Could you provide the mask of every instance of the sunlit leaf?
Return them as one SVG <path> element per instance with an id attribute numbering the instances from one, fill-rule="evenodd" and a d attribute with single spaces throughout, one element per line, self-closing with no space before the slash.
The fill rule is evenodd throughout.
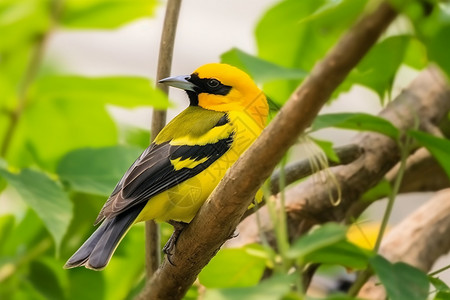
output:
<path id="1" fill-rule="evenodd" d="M 261 282 L 258 285 L 249 287 L 218 289 L 208 289 L 205 294 L 204 300 L 232 300 L 236 299 L 257 300 L 273 300 L 282 299 L 285 294 L 289 293 L 292 284 L 296 279 L 296 277 L 292 275 L 281 275 L 277 276 L 274 276 Z"/>
<path id="2" fill-rule="evenodd" d="M 122 146 L 116 146 L 105 148 L 88 148 L 78 149 L 68 153 L 60 162 L 57 169 L 57 172 L 62 180 L 69 183 L 71 188 L 75 191 L 100 195 L 109 196 L 117 183 L 126 171 L 142 152 L 142 149 Z"/>
<path id="3" fill-rule="evenodd" d="M 0 253 L 2 253 L 3 247 L 10 234 L 14 227 L 15 223 L 15 219 L 13 215 L 2 215 L 4 216 L 0 216 Z"/>
<path id="4" fill-rule="evenodd" d="M 286 68 L 249 54 L 237 48 L 234 48 L 220 55 L 222 62 L 230 64 L 239 68 L 248 73 L 256 82 L 263 83 L 270 81 L 282 79 L 302 79 L 306 77 L 307 73 L 306 71 Z"/>
<path id="5" fill-rule="evenodd" d="M 405 54 L 404 61 L 405 64 L 416 69 L 421 69 L 425 68 L 428 62 L 426 47 L 425 48 L 424 44 L 417 39 L 413 37 L 411 37 L 408 47 Z"/>
<path id="6" fill-rule="evenodd" d="M 421 145 L 427 148 L 430 152 L 436 159 L 444 170 L 450 179 L 450 141 L 447 139 L 439 138 L 424 132 L 418 131 L 409 131 L 408 134 L 418 141 Z"/>
<path id="7" fill-rule="evenodd" d="M 314 121 L 311 127 L 312 132 L 317 130 L 329 127 L 335 127 L 344 129 L 348 129 L 366 131 L 372 131 L 380 133 L 388 136 L 394 139 L 397 139 L 399 135 L 399 130 L 391 123 L 385 119 L 375 116 L 363 113 L 334 113 L 328 114 L 319 115 Z"/>
<path id="8" fill-rule="evenodd" d="M 208 288 L 217 288 L 240 287 L 252 286 L 258 283 L 262 275 L 265 268 L 265 259 L 248 253 L 245 248 L 236 248 L 234 249 L 222 249 L 201 272 L 199 276 L 200 283 Z"/>
<path id="9" fill-rule="evenodd" d="M 152 16 L 157 5 L 157 1 L 153 0 L 69 0 L 64 1 L 64 9 L 61 18 L 62 26 L 73 28 L 92 28 L 113 29 L 139 18 Z"/>
<path id="10" fill-rule="evenodd" d="M 58 248 L 61 241 L 69 225 L 72 215 L 72 204 L 67 195 L 63 190 L 60 184 L 50 178 L 44 173 L 29 169 L 25 169 L 18 173 L 12 173 L 4 169 L 0 169 L 0 176 L 4 177 L 11 186 L 16 190 L 23 200 L 26 203 L 33 209 L 42 220 L 53 237 Z"/>
<path id="11" fill-rule="evenodd" d="M 23 0 L 19 1 L 11 0 L 3 0 L 0 4 L 0 36 L 2 37 L 0 41 L 0 52 L 17 50 L 19 48 L 32 42 L 49 27 L 50 23 L 50 6 L 48 0 Z"/>
<path id="12" fill-rule="evenodd" d="M 328 223 L 323 225 L 316 229 L 314 229 L 306 235 L 301 237 L 293 243 L 287 254 L 288 257 L 292 258 L 296 258 L 302 261 L 311 253 L 345 240 L 347 227 L 333 223 Z"/>
<path id="13" fill-rule="evenodd" d="M 426 300 L 428 295 L 429 283 L 428 279 L 425 273 L 416 268 L 402 262 L 392 264 L 384 258 L 378 255 L 370 259 L 370 264 L 384 286 L 390 299 L 395 300 Z"/>

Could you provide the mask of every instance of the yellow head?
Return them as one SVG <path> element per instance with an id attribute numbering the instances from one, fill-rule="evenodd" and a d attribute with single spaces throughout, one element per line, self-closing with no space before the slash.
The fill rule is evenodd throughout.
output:
<path id="1" fill-rule="evenodd" d="M 160 81 L 160 83 L 165 83 L 185 90 L 189 97 L 191 106 L 198 106 L 210 110 L 227 112 L 230 111 L 245 111 L 263 127 L 268 114 L 268 106 L 266 98 L 262 91 L 258 88 L 249 75 L 235 67 L 225 64 L 212 63 L 201 66 L 190 75 L 173 77 L 167 78 Z"/>

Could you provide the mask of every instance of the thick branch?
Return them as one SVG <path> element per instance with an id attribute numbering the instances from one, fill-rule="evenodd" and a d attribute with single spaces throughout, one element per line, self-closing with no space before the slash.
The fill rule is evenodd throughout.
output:
<path id="1" fill-rule="evenodd" d="M 211 259 L 235 229 L 240 219 L 253 198 L 257 190 L 272 171 L 289 147 L 294 144 L 298 137 L 311 123 L 313 119 L 334 90 L 377 40 L 386 27 L 395 18 L 396 13 L 390 5 L 383 3 L 377 10 L 364 18 L 353 27 L 330 52 L 323 61 L 317 64 L 300 88 L 296 90 L 278 114 L 257 140 L 233 166 L 200 210 L 194 219 L 179 238 L 175 254 L 172 259 L 175 265 L 171 265 L 166 259 L 153 277 L 150 286 L 150 299 L 180 299 L 192 284 L 200 271 Z"/>
<path id="2" fill-rule="evenodd" d="M 356 216 L 362 211 L 353 209 L 363 193 L 378 183 L 385 175 L 399 161 L 399 154 L 396 141 L 377 133 L 366 132 L 357 135 L 353 142 L 361 147 L 364 151 L 362 156 L 357 160 L 347 165 L 330 168 L 342 191 L 342 200 L 339 206 L 333 206 L 328 193 L 337 194 L 337 187 L 332 185 L 325 188 L 322 182 L 318 182 L 312 179 L 308 179 L 286 192 L 286 208 L 288 215 L 288 221 L 290 240 L 294 239 L 306 231 L 315 224 L 331 221 L 342 221 L 349 216 Z M 390 121 L 401 130 L 406 130 L 414 127 L 416 122 L 429 122 L 437 124 L 446 116 L 450 109 L 450 90 L 442 74 L 436 68 L 430 68 L 421 73 L 408 89 L 401 94 L 382 111 L 379 115 Z M 239 236 L 231 241 L 232 246 L 237 246 L 249 243 L 259 242 L 259 234 L 255 216 L 249 216 L 239 227 Z M 263 229 L 268 232 L 268 240 L 273 240 L 272 231 L 267 210 L 263 208 L 259 211 Z"/>
<path id="3" fill-rule="evenodd" d="M 175 37 L 178 19 L 181 4 L 181 0 L 169 0 L 167 5 L 160 45 L 157 72 L 157 81 L 170 75 L 173 53 Z M 159 225 L 152 220 L 146 222 L 145 226 L 146 246 L 146 277 L 150 279 L 160 265 L 160 242 Z M 166 110 L 154 110 L 152 115 L 151 134 L 151 139 L 154 139 L 161 130 L 166 124 Z M 169 86 L 157 83 L 157 87 L 167 94 L 168 94 L 168 87 Z M 145 288 L 140 296 L 144 299 L 147 298 Z"/>
<path id="4" fill-rule="evenodd" d="M 393 228 L 384 240 L 380 250 L 381 254 L 392 262 L 403 261 L 427 272 L 430 270 L 436 260 L 442 255 L 450 251 L 450 223 L 450 189 L 446 189 L 435 194 L 432 198 L 399 224 Z M 359 295 L 365 299 L 381 300 L 386 298 L 385 290 L 382 285 L 377 285 L 378 281 L 373 278 L 365 284 Z"/>
<path id="5" fill-rule="evenodd" d="M 435 191 L 450 187 L 450 180 L 442 168 L 433 156 L 424 148 L 420 148 L 408 158 L 403 181 L 400 187 L 400 193 L 431 191 Z M 389 182 L 393 182 L 398 172 L 398 165 L 387 173 L 385 177 Z"/>

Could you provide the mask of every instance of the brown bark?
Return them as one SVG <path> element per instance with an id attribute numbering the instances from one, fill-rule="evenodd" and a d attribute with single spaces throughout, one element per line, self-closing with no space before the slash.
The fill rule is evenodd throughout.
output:
<path id="1" fill-rule="evenodd" d="M 373 45 L 397 14 L 389 4 L 383 2 L 374 12 L 360 20 L 340 41 L 321 62 L 316 65 L 309 76 L 304 82 L 293 94 L 275 118 L 258 139 L 228 172 L 224 178 L 200 210 L 194 219 L 181 235 L 177 243 L 175 254 L 172 258 L 174 265 L 169 264 L 166 259 L 155 274 L 147 287 L 149 299 L 180 299 L 192 284 L 200 271 L 210 260 L 233 232 L 261 184 L 270 174 L 289 147 L 294 144 L 298 137 L 310 124 L 322 106 L 337 87 Z M 270 142 L 271 147 L 266 146 Z"/>

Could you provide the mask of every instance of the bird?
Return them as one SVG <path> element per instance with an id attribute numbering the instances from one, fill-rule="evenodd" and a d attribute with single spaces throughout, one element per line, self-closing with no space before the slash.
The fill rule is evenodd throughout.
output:
<path id="1" fill-rule="evenodd" d="M 189 106 L 168 123 L 125 173 L 116 186 L 100 211 L 94 225 L 101 224 L 94 232 L 67 261 L 63 268 L 71 268 L 81 266 L 95 270 L 101 270 L 106 267 L 119 243 L 133 224 L 144 221 L 169 222 L 174 228 L 174 232 L 163 249 L 169 260 L 174 253 L 176 241 L 185 226 L 189 223 L 228 170 L 261 133 L 266 124 L 269 108 L 266 97 L 247 73 L 231 65 L 220 63 L 209 63 L 198 68 L 192 74 L 165 78 L 159 82 L 185 91 L 189 100 Z M 255 197 L 256 201 L 263 199 L 260 190 Z"/>

